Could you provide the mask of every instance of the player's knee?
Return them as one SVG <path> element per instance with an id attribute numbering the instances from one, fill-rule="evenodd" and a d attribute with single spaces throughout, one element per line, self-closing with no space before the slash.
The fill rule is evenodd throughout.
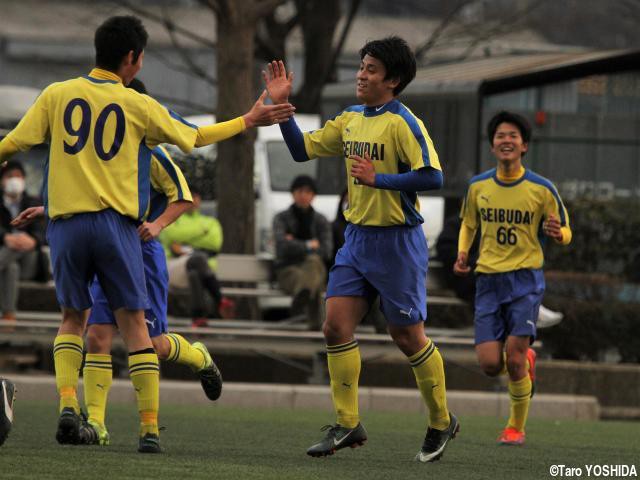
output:
<path id="1" fill-rule="evenodd" d="M 483 371 L 486 375 L 490 377 L 494 377 L 498 376 L 501 372 L 503 367 L 502 363 L 500 361 L 490 360 L 480 360 L 480 366 Z"/>
<path id="2" fill-rule="evenodd" d="M 333 345 L 343 343 L 344 338 L 347 333 L 345 328 L 338 322 L 334 321 L 328 317 L 323 324 L 322 329 L 325 338 L 328 344 Z"/>

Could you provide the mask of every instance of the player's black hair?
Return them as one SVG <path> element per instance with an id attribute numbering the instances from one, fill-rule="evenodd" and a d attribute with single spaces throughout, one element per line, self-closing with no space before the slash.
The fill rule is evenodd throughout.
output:
<path id="1" fill-rule="evenodd" d="M 531 127 L 528 121 L 522 116 L 512 112 L 504 111 L 500 111 L 491 118 L 487 127 L 487 132 L 489 143 L 493 148 L 493 140 L 496 132 L 500 124 L 505 123 L 509 123 L 515 125 L 518 129 L 524 143 L 529 143 L 531 136 Z"/>
<path id="2" fill-rule="evenodd" d="M 410 82 L 415 78 L 416 72 L 416 59 L 411 49 L 408 45 L 405 40 L 397 36 L 391 36 L 378 40 L 368 41 L 359 52 L 361 61 L 367 54 L 381 61 L 385 67 L 386 73 L 385 80 L 393 79 L 397 79 L 400 81 L 393 91 L 394 96 L 399 95 Z"/>
<path id="3" fill-rule="evenodd" d="M 23 166 L 19 161 L 15 160 L 11 160 L 4 163 L 0 169 L 0 178 L 3 178 L 9 171 L 17 170 L 21 172 L 23 177 L 27 175 Z"/>
<path id="4" fill-rule="evenodd" d="M 291 184 L 290 189 L 292 193 L 296 190 L 304 187 L 308 187 L 310 189 L 315 193 L 317 193 L 317 187 L 315 182 L 313 178 L 307 175 L 300 175 L 295 177 Z"/>
<path id="5" fill-rule="evenodd" d="M 94 41 L 96 52 L 96 66 L 113 72 L 117 71 L 123 59 L 130 51 L 134 51 L 134 61 L 136 61 L 146 46 L 148 38 L 148 34 L 140 19 L 134 16 L 114 16 L 106 20 L 96 31 Z"/>
<path id="6" fill-rule="evenodd" d="M 139 93 L 143 94 L 147 94 L 147 90 L 145 85 L 142 81 L 137 78 L 133 78 L 127 86 L 127 87 L 132 89 Z"/>

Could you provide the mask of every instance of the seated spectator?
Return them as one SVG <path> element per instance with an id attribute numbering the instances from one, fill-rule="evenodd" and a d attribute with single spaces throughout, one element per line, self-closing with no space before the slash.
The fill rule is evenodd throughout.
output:
<path id="1" fill-rule="evenodd" d="M 276 251 L 276 260 L 275 265 L 277 278 L 280 288 L 289 294 L 294 296 L 291 311 L 291 316 L 306 315 L 310 329 L 319 329 L 321 324 L 320 314 L 322 302 L 321 296 L 326 289 L 327 275 L 326 263 L 330 260 L 333 252 L 331 225 L 325 217 L 313 209 L 312 203 L 317 191 L 314 180 L 310 176 L 302 175 L 294 179 L 290 188 L 293 198 L 293 203 L 288 209 L 277 214 L 273 221 L 273 229 Z"/>
<path id="2" fill-rule="evenodd" d="M 15 322 L 18 297 L 18 280 L 46 279 L 48 272 L 48 264 L 40 248 L 45 242 L 45 236 L 46 224 L 44 219 L 40 219 L 22 228 L 15 228 L 10 225 L 11 220 L 23 210 L 27 208 L 40 205 L 42 201 L 25 193 L 25 171 L 21 163 L 17 161 L 9 161 L 3 165 L 0 171 L 0 177 L 2 196 L 2 202 L 0 210 L 0 308 L 2 312 L 2 320 L 10 322 Z"/>
<path id="3" fill-rule="evenodd" d="M 204 215 L 200 212 L 201 196 L 197 190 L 192 187 L 193 206 L 174 222 L 163 230 L 159 237 L 166 251 L 170 287 L 186 289 L 190 289 L 191 313 L 194 327 L 207 326 L 207 307 L 206 294 L 210 295 L 213 302 L 213 310 L 212 314 L 213 318 L 229 317 L 233 316 L 234 304 L 231 300 L 222 296 L 219 283 L 216 276 L 217 262 L 216 257 L 222 246 L 223 240 L 222 228 L 218 220 L 212 216 Z"/>

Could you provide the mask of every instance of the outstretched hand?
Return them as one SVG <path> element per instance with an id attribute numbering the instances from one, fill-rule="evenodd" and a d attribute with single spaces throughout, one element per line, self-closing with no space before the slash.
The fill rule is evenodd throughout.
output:
<path id="1" fill-rule="evenodd" d="M 288 103 L 287 102 L 292 89 L 292 84 L 294 76 L 293 72 L 287 72 L 283 61 L 275 61 L 275 60 L 268 64 L 267 65 L 267 71 L 262 70 L 262 74 L 268 93 L 274 104 Z"/>
<path id="2" fill-rule="evenodd" d="M 350 155 L 349 158 L 353 160 L 350 171 L 351 177 L 357 179 L 359 184 L 367 185 L 372 187 L 375 186 L 375 178 L 376 172 L 372 161 L 366 152 L 363 157 L 356 155 Z"/>
<path id="3" fill-rule="evenodd" d="M 19 213 L 11 222 L 11 226 L 18 228 L 22 228 L 27 226 L 32 223 L 36 219 L 44 216 L 44 206 L 37 206 L 28 208 Z"/>
<path id="4" fill-rule="evenodd" d="M 256 126 L 266 126 L 278 123 L 286 122 L 295 112 L 295 107 L 289 103 L 285 103 L 276 105 L 267 105 L 264 103 L 268 93 L 267 90 L 264 90 L 249 112 L 248 112 L 243 116 L 247 129 Z"/>

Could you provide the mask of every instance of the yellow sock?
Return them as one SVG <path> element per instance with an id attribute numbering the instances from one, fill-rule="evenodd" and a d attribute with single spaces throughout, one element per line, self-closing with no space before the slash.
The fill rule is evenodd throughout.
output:
<path id="1" fill-rule="evenodd" d="M 355 340 L 345 344 L 331 346 L 327 346 L 327 356 L 329 373 L 331 381 L 331 387 L 333 403 L 337 416 L 337 423 L 348 428 L 353 428 L 358 425 L 359 421 L 358 404 L 358 384 L 361 366 L 361 361 L 359 347 Z"/>
<path id="2" fill-rule="evenodd" d="M 131 380 L 136 391 L 137 402 L 140 415 L 140 436 L 144 436 L 147 433 L 159 434 L 157 421 L 159 406 L 159 362 L 156 353 L 147 353 L 146 350 L 142 352 L 129 355 L 129 369 Z"/>
<path id="3" fill-rule="evenodd" d="M 170 347 L 170 352 L 167 361 L 169 361 L 185 365 L 197 371 L 204 367 L 206 360 L 202 352 L 194 347 L 182 336 L 174 333 L 169 333 L 165 335 L 169 341 Z"/>
<path id="4" fill-rule="evenodd" d="M 80 413 L 80 409 L 76 392 L 83 355 L 83 339 L 77 335 L 66 334 L 55 336 L 53 352 L 57 389 L 60 396 L 59 410 L 69 407 L 74 409 L 75 413 Z"/>
<path id="5" fill-rule="evenodd" d="M 105 425 L 105 414 L 108 395 L 112 382 L 112 366 L 111 355 L 107 354 L 87 354 L 85 358 L 85 363 L 83 371 L 84 389 L 84 399 L 87 407 L 89 419 L 98 423 L 103 426 Z"/>
<path id="6" fill-rule="evenodd" d="M 532 384 L 528 373 L 525 377 L 517 381 L 509 381 L 508 386 L 511 406 L 510 407 L 510 415 L 508 423 L 508 427 L 514 428 L 519 431 L 524 432 L 525 423 L 527 419 L 530 402 Z"/>
<path id="7" fill-rule="evenodd" d="M 429 415 L 429 426 L 438 430 L 444 430 L 449 426 L 450 422 L 449 412 L 447 407 L 445 377 L 442 358 L 438 350 L 430 339 L 427 339 L 427 343 L 424 348 L 408 358 L 410 362 L 416 379 L 417 385 L 428 409 Z"/>

